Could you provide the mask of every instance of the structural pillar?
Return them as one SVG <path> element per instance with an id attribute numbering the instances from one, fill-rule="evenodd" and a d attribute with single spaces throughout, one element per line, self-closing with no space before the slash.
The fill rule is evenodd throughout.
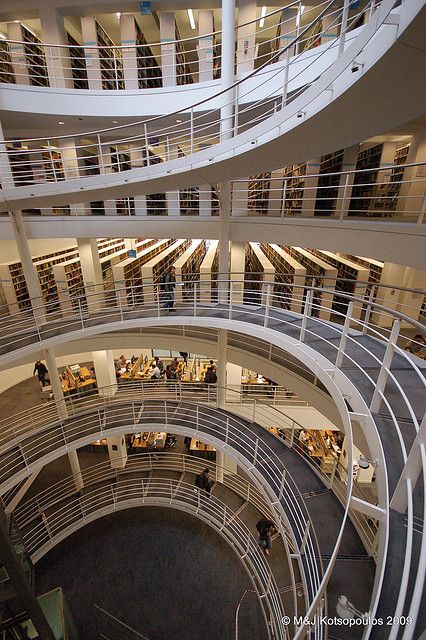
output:
<path id="1" fill-rule="evenodd" d="M 356 173 L 352 173 L 350 174 L 341 174 L 339 182 L 338 198 L 336 206 L 336 216 L 341 218 L 349 216 L 348 214 L 354 181 Z M 353 145 L 344 150 L 342 165 L 342 171 L 354 171 L 356 168 L 358 153 L 358 145 Z"/>
<path id="2" fill-rule="evenodd" d="M 233 403 L 240 402 L 241 386 L 242 367 L 231 362 L 227 362 L 226 367 L 226 402 Z"/>
<path id="3" fill-rule="evenodd" d="M 235 15 L 235 0 L 222 0 L 222 24 L 221 67 L 221 89 L 223 90 L 232 86 L 234 81 L 235 47 L 235 37 L 234 33 Z M 221 95 L 221 142 L 231 138 L 233 133 L 233 124 L 234 98 L 235 92 L 233 88 Z"/>
<path id="4" fill-rule="evenodd" d="M 230 256 L 230 276 L 232 284 L 232 301 L 236 303 L 243 303 L 244 289 L 245 259 L 245 243 L 232 241 L 231 243 Z"/>
<path id="5" fill-rule="evenodd" d="M 122 56 L 123 70 L 125 89 L 130 90 L 139 89 L 138 69 L 138 65 L 136 43 L 136 25 L 134 16 L 130 14 L 121 13 L 120 18 L 120 27 L 122 51 Z"/>
<path id="6" fill-rule="evenodd" d="M 69 54 L 67 34 L 64 25 L 64 19 L 58 8 L 48 3 L 40 3 L 39 8 L 39 14 L 44 42 L 55 45 L 64 45 L 62 46 L 46 46 L 45 53 L 50 86 L 60 88 L 74 88 L 74 84 L 72 76 L 71 60 Z"/>
<path id="7" fill-rule="evenodd" d="M 105 302 L 104 297 L 103 279 L 96 238 L 77 238 L 77 244 L 79 253 L 83 279 L 89 311 L 94 311 L 103 307 Z"/>
<path id="8" fill-rule="evenodd" d="M 83 39 L 85 60 L 86 62 L 87 74 L 89 89 L 94 90 L 102 90 L 102 82 L 100 60 L 99 52 L 97 48 L 98 40 L 97 36 L 96 23 L 94 16 L 81 16 L 81 28 Z"/>
<path id="9" fill-rule="evenodd" d="M 224 408 L 226 403 L 226 391 L 227 369 L 227 330 L 223 329 L 219 329 L 218 332 L 217 375 L 218 408 Z"/>
<path id="10" fill-rule="evenodd" d="M 0 563 L 5 569 L 19 600 L 32 622 L 36 630 L 38 636 L 44 640 L 55 640 L 55 635 L 52 631 L 37 599 L 30 586 L 29 580 L 18 557 L 16 552 L 11 543 L 8 533 L 8 521 L 3 509 L 0 509 Z"/>
<path id="11" fill-rule="evenodd" d="M 19 43 L 15 43 L 10 46 L 10 55 L 13 71 L 17 84 L 22 85 L 31 85 L 29 66 L 27 63 L 25 52 L 24 45 L 20 44 L 24 39 L 21 22 L 7 22 L 7 35 L 9 40 L 18 41 Z"/>
<path id="12" fill-rule="evenodd" d="M 175 21 L 175 17 L 173 12 L 158 12 L 160 23 L 161 56 L 162 75 L 163 81 L 163 87 L 174 86 L 177 84 L 176 79 L 176 53 L 175 36 L 176 32 Z"/>
<path id="13" fill-rule="evenodd" d="M 198 13 L 199 39 L 199 48 L 198 52 L 199 62 L 199 82 L 204 82 L 213 80 L 213 66 L 214 44 L 213 37 L 214 26 L 213 11 L 200 9 Z"/>
<path id="14" fill-rule="evenodd" d="M 132 145 L 129 150 L 130 154 L 130 162 L 132 168 L 139 168 L 145 166 L 145 153 L 143 149 L 137 148 L 132 148 Z M 146 195 L 134 195 L 135 216 L 147 216 L 147 210 Z"/>
<path id="15" fill-rule="evenodd" d="M 44 356 L 49 374 L 50 383 L 54 397 L 58 410 L 58 414 L 61 420 L 68 418 L 68 413 L 65 399 L 63 393 L 53 349 L 51 348 L 44 349 Z"/>
<path id="16" fill-rule="evenodd" d="M 279 49 L 282 50 L 296 38 L 298 17 L 298 12 L 297 8 L 284 8 L 281 15 L 281 30 L 279 38 Z M 296 55 L 297 45 L 293 45 L 289 51 L 288 55 L 286 50 L 279 56 L 279 60 L 285 60 L 289 54 L 291 56 Z"/>
<path id="17" fill-rule="evenodd" d="M 404 180 L 400 187 L 397 209 L 405 217 L 409 217 L 414 216 L 418 218 L 424 204 L 425 192 L 424 183 L 424 179 L 416 180 L 416 178 L 423 178 L 424 167 L 409 167 L 405 169 L 402 180 Z M 407 158 L 406 163 L 408 164 L 423 161 L 426 156 L 426 132 L 424 131 L 417 135 L 413 136 Z"/>
<path id="18" fill-rule="evenodd" d="M 72 473 L 77 491 L 81 491 L 84 487 L 84 482 L 79 461 L 77 450 L 68 451 L 68 456 Z"/>
<path id="19" fill-rule="evenodd" d="M 78 156 L 75 141 L 73 138 L 68 138 L 64 140 L 58 140 L 58 147 L 60 151 L 65 178 L 71 180 L 77 179 L 85 175 L 84 170 L 81 175 L 80 170 Z M 85 205 L 81 203 L 70 204 L 70 208 L 72 215 L 85 215 L 86 211 Z"/>
<path id="20" fill-rule="evenodd" d="M 305 178 L 302 205 L 302 217 L 313 217 L 315 214 L 316 197 L 318 184 L 318 176 L 321 162 L 320 158 L 307 162 L 306 174 L 314 176 L 306 179 Z"/>
<path id="21" fill-rule="evenodd" d="M 216 450 L 216 464 L 218 465 L 216 477 L 216 481 L 223 482 L 224 475 L 231 474 L 237 474 L 237 464 L 235 460 L 226 455 L 222 451 Z"/>
<path id="22" fill-rule="evenodd" d="M 219 193 L 219 239 L 218 250 L 219 254 L 218 283 L 218 296 L 219 302 L 226 303 L 228 299 L 229 260 L 230 223 L 231 205 L 231 183 L 221 183 Z"/>
<path id="23" fill-rule="evenodd" d="M 200 217 L 206 217 L 211 216 L 212 212 L 212 192 L 210 184 L 199 185 L 199 213 Z"/>
<path id="24" fill-rule="evenodd" d="M 114 469 L 124 469 L 126 465 L 127 461 L 127 456 L 126 439 L 124 433 L 116 436 L 112 436 L 107 439 L 108 452 L 110 460 L 111 467 Z"/>
<path id="25" fill-rule="evenodd" d="M 41 288 L 36 269 L 33 263 L 31 254 L 26 234 L 21 212 L 19 211 L 10 211 L 9 213 L 14 239 L 16 243 L 21 264 L 23 271 L 26 284 L 31 301 L 35 320 L 37 325 L 45 324 L 46 320 L 45 310 L 43 305 Z"/>
<path id="26" fill-rule="evenodd" d="M 99 395 L 103 397 L 110 397 L 114 396 L 117 390 L 117 381 L 113 353 L 111 350 L 101 350 L 92 352 L 92 356 L 94 365 Z"/>
<path id="27" fill-rule="evenodd" d="M 238 19 L 238 25 L 246 25 L 238 28 L 237 33 L 237 75 L 240 76 L 245 73 L 248 73 L 254 69 L 254 65 L 256 49 L 256 30 L 257 22 L 246 23 L 256 19 L 257 5 L 255 0 L 239 0 Z"/>

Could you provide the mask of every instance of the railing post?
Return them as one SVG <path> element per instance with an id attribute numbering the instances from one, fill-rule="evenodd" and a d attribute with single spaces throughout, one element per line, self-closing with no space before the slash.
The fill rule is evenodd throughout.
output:
<path id="1" fill-rule="evenodd" d="M 253 466 L 255 466 L 257 461 L 258 451 L 259 442 L 259 438 L 256 438 L 255 445 L 253 461 Z"/>
<path id="2" fill-rule="evenodd" d="M 349 184 L 350 174 L 347 174 L 345 178 L 345 183 L 343 189 L 343 193 L 340 207 L 339 212 L 339 221 L 342 221 L 344 217 L 346 201 L 347 199 L 347 195 Z"/>
<path id="3" fill-rule="evenodd" d="M 341 23 L 341 28 L 339 41 L 339 45 L 338 56 L 340 57 L 344 51 L 345 39 L 346 32 L 348 19 L 349 8 L 350 0 L 344 0 Z"/>
<path id="4" fill-rule="evenodd" d="M 194 112 L 193 107 L 191 107 L 190 114 L 190 149 L 191 155 L 194 151 Z"/>
<path id="5" fill-rule="evenodd" d="M 368 300 L 368 303 L 364 319 L 363 327 L 362 330 L 362 334 L 365 336 L 368 330 L 368 324 L 370 319 L 372 306 L 372 302 L 375 296 L 377 286 L 375 285 L 374 284 L 371 288 Z"/>
<path id="6" fill-rule="evenodd" d="M 79 313 L 82 330 L 84 330 L 84 322 L 82 308 L 81 304 L 81 300 L 79 298 L 78 303 Z"/>
<path id="7" fill-rule="evenodd" d="M 378 413 L 382 400 L 382 396 L 385 389 L 397 341 L 399 334 L 401 322 L 399 319 L 395 319 L 393 323 L 391 334 L 388 342 L 381 367 L 376 385 L 370 405 L 370 409 L 371 413 Z"/>
<path id="8" fill-rule="evenodd" d="M 238 136 L 239 118 L 239 85 L 237 85 L 234 92 L 234 136 Z"/>
<path id="9" fill-rule="evenodd" d="M 418 227 L 422 226 L 424 218 L 426 211 L 426 192 L 423 198 L 420 212 L 416 223 L 416 227 Z"/>
<path id="10" fill-rule="evenodd" d="M 342 366 L 348 335 L 350 324 L 352 318 L 354 302 L 350 301 L 347 312 L 339 345 L 335 365 L 336 368 L 340 368 Z"/>
<path id="11" fill-rule="evenodd" d="M 278 497 L 278 498 L 280 502 L 283 496 L 286 476 L 286 469 L 284 469 L 281 480 L 280 485 Z"/>
<path id="12" fill-rule="evenodd" d="M 118 76 L 117 62 L 116 57 L 116 53 L 115 49 L 112 50 L 113 54 L 113 58 L 114 72 L 115 83 L 116 89 L 117 91 L 119 89 Z"/>
<path id="13" fill-rule="evenodd" d="M 50 162 L 52 167 L 53 174 L 54 180 L 56 183 L 58 181 L 57 178 L 56 172 L 54 159 L 53 158 L 52 151 L 49 139 L 47 142 L 48 146 Z"/>
<path id="14" fill-rule="evenodd" d="M 233 285 L 232 280 L 230 280 L 229 293 L 229 308 L 228 319 L 231 320 L 232 318 L 232 305 L 233 289 Z"/>
<path id="15" fill-rule="evenodd" d="M 121 324 L 123 321 L 123 316 L 122 301 L 120 291 L 118 291 L 118 304 L 119 308 L 120 318 Z"/>
<path id="16" fill-rule="evenodd" d="M 287 103 L 288 89 L 289 71 L 290 49 L 289 45 L 287 47 L 285 64 L 284 73 L 283 89 L 282 102 L 282 109 Z"/>
<path id="17" fill-rule="evenodd" d="M 265 313 L 264 324 L 264 328 L 266 328 L 268 324 L 269 316 L 270 299 L 271 283 L 267 283 L 266 288 L 267 288 L 266 297 Z"/>
<path id="18" fill-rule="evenodd" d="M 229 417 L 227 417 L 226 422 L 225 439 L 225 444 L 227 444 L 229 435 Z"/>
<path id="19" fill-rule="evenodd" d="M 98 132 L 97 137 L 97 141 L 99 160 L 99 165 L 100 171 L 101 173 L 105 173 L 105 166 L 103 156 L 100 134 Z"/>
<path id="20" fill-rule="evenodd" d="M 150 162 L 149 149 L 148 141 L 147 126 L 145 122 L 144 125 L 144 135 L 146 154 L 146 162 L 147 166 L 150 166 Z"/>
<path id="21" fill-rule="evenodd" d="M 160 315 L 160 304 L 161 290 L 159 285 L 156 286 L 157 300 L 157 316 L 159 319 Z"/>
<path id="22" fill-rule="evenodd" d="M 305 302 L 303 315 L 300 334 L 299 338 L 300 342 L 304 342 L 306 330 L 307 320 L 310 313 L 311 300 L 312 296 L 312 289 L 308 290 L 305 298 Z"/>
<path id="23" fill-rule="evenodd" d="M 310 527 L 310 522 L 308 519 L 300 548 L 300 555 L 303 555 L 307 543 Z"/>

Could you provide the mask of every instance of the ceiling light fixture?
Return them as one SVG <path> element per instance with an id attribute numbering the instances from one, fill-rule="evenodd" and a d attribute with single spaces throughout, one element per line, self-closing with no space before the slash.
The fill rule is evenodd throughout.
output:
<path id="1" fill-rule="evenodd" d="M 296 22 L 296 26 L 297 28 L 300 26 L 301 20 L 302 15 L 305 9 L 305 7 L 304 5 L 300 5 L 300 6 L 297 13 Z"/>
<path id="2" fill-rule="evenodd" d="M 196 26 L 193 11 L 192 9 L 188 9 L 187 11 L 190 24 L 192 30 L 196 30 Z"/>
<path id="3" fill-rule="evenodd" d="M 64 125 L 65 123 L 63 121 L 59 121 L 59 125 Z"/>
<path id="4" fill-rule="evenodd" d="M 180 123 L 183 121 L 181 119 L 177 119 L 176 122 L 176 123 Z"/>
<path id="5" fill-rule="evenodd" d="M 112 123 L 114 124 L 118 124 L 118 121 L 117 120 L 113 120 Z"/>
<path id="6" fill-rule="evenodd" d="M 118 20 L 120 20 L 121 14 L 120 12 L 116 12 L 116 17 L 117 15 Z"/>
<path id="7" fill-rule="evenodd" d="M 265 18 L 267 11 L 267 6 L 262 6 L 261 11 L 259 23 L 259 26 L 260 28 L 264 27 L 265 22 Z"/>

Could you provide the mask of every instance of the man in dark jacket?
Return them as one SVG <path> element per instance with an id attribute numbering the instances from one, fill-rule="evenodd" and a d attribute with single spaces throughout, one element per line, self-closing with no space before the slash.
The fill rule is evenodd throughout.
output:
<path id="1" fill-rule="evenodd" d="M 35 364 L 34 366 L 33 375 L 37 372 L 38 379 L 41 386 L 42 387 L 44 387 L 47 383 L 45 379 L 45 377 L 48 372 L 47 368 L 46 367 L 42 362 L 38 360 Z"/>
<path id="2" fill-rule="evenodd" d="M 174 290 L 176 286 L 176 280 L 175 269 L 172 265 L 167 272 L 164 278 L 164 283 L 163 285 L 166 296 L 165 308 L 171 310 L 174 308 Z"/>
<path id="3" fill-rule="evenodd" d="M 207 496 L 209 497 L 211 488 L 213 483 L 210 479 L 209 474 L 209 470 L 207 467 L 202 473 L 196 476 L 195 481 L 195 485 L 199 490 L 204 490 Z"/>
<path id="4" fill-rule="evenodd" d="M 265 555 L 269 555 L 269 551 L 272 547 L 271 536 L 275 533 L 276 529 L 275 525 L 273 521 L 266 518 L 262 518 L 257 522 L 256 527 L 258 531 L 259 535 L 259 546 L 264 550 Z"/>

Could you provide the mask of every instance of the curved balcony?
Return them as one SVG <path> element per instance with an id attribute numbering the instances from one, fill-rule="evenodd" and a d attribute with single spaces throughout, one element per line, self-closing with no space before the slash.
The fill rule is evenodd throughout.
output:
<path id="1" fill-rule="evenodd" d="M 277 71 L 277 83 L 268 76 L 268 94 L 259 101 L 254 94 L 260 86 L 250 87 L 250 80 L 259 74 L 258 70 L 223 90 L 207 101 L 190 105 L 186 109 L 121 127 L 84 133 L 84 138 L 90 142 L 70 145 L 72 135 L 20 141 L 27 149 L 3 147 L 3 209 L 26 208 L 28 198 L 36 207 L 106 198 L 116 198 L 193 186 L 241 177 L 282 166 L 284 157 L 289 165 L 323 153 L 325 148 L 343 148 L 355 139 L 366 138 L 380 130 L 389 129 L 420 115 L 423 110 L 423 88 L 415 71 L 418 55 L 414 47 L 424 15 L 422 0 L 399 4 L 396 0 L 384 0 L 378 8 L 372 1 L 363 11 L 374 8 L 371 18 L 345 50 L 344 44 L 349 25 L 342 32 L 338 59 L 300 90 L 291 92 L 287 64 L 283 79 Z M 13 169 L 32 176 L 36 165 L 40 166 L 39 154 L 46 149 L 49 156 L 56 147 L 62 147 L 62 153 L 76 154 L 81 161 L 87 152 L 92 165 L 90 171 L 100 175 L 89 175 L 74 168 L 65 175 L 56 171 L 54 158 L 52 174 L 42 185 L 14 186 Z M 113 174 L 110 153 L 111 143 L 115 145 L 132 145 L 133 153 L 139 155 L 139 169 L 128 167 L 128 171 Z M 388 84 L 385 91 L 371 92 L 372 100 L 369 118 L 365 118 L 365 91 L 387 73 L 392 73 L 393 82 Z M 156 162 L 151 157 L 151 139 L 159 140 L 166 151 L 166 162 Z M 416 91 L 410 103 L 398 101 L 395 91 L 411 90 L 416 85 Z M 242 94 L 250 101 L 250 93 L 253 99 L 248 107 L 240 110 L 238 104 Z M 331 133 L 323 118 L 329 119 L 331 111 L 336 125 Z M 391 100 L 397 107 L 390 112 L 385 107 Z M 352 116 L 349 122 L 347 117 L 349 105 Z M 399 44 L 401 40 L 409 46 L 401 48 Z M 196 111 L 202 104 L 203 114 Z M 289 44 L 281 53 L 291 50 Z M 298 37 L 302 38 L 306 35 L 303 30 Z M 383 121 L 386 113 L 390 122 Z M 299 144 L 302 136 L 305 144 Z"/>
<path id="2" fill-rule="evenodd" d="M 195 285 L 192 299 L 176 306 L 176 314 L 165 316 L 152 283 L 132 298 L 131 306 L 121 303 L 108 309 L 103 306 L 89 313 L 87 299 L 79 302 L 77 313 L 36 326 L 28 316 L 25 321 L 27 328 L 33 324 L 35 330 L 26 334 L 24 324 L 20 337 L 17 322 L 13 323 L 14 337 L 3 339 L 2 360 L 6 361 L 15 356 L 14 349 L 30 352 L 34 344 L 53 344 L 79 335 L 84 330 L 86 335 L 134 326 L 149 326 L 154 316 L 156 325 L 193 325 L 228 328 L 243 334 L 248 349 L 254 349 L 250 344 L 261 333 L 263 339 L 301 359 L 317 376 L 333 395 L 345 424 L 349 428 L 347 409 L 342 399 L 342 392 L 351 406 L 351 419 L 361 421 L 365 435 L 370 438 L 370 451 L 378 461 L 379 519 L 387 523 L 378 554 L 380 565 L 377 576 L 371 613 L 378 615 L 384 611 L 401 611 L 408 606 L 413 593 L 411 611 L 423 587 L 425 540 L 407 533 L 404 526 L 404 502 L 408 501 L 409 532 L 417 512 L 419 502 L 410 500 L 416 479 L 401 476 L 412 456 L 422 455 L 421 431 L 424 427 L 424 364 L 401 349 L 397 344 L 401 320 L 416 331 L 422 326 L 407 316 L 367 300 L 353 297 L 347 315 L 334 314 L 344 322 L 343 327 L 330 320 L 330 290 L 312 287 L 305 298 L 303 314 L 286 311 L 291 301 L 302 303 L 302 296 L 293 298 L 272 291 L 271 285 L 262 284 L 257 294 L 244 304 L 235 293 L 236 282 L 218 305 L 206 304 L 200 300 Z M 18 470 L 15 465 L 21 465 L 20 472 L 25 474 L 28 467 L 22 458 L 22 447 L 17 446 L 11 456 L 5 451 L 7 465 L 11 474 Z M 46 441 L 46 435 L 28 446 L 28 451 L 36 460 Z M 391 331 L 375 325 L 371 319 L 372 312 L 386 315 Z M 141 400 L 129 410 L 133 418 L 145 406 Z M 394 588 L 397 569 L 402 585 L 399 597 Z M 52 435 L 54 445 L 64 439 L 63 430 Z M 119 418 L 113 411 L 111 421 L 119 429 Z M 398 511 L 388 508 L 390 497 L 398 506 Z M 13 329 L 6 321 L 3 325 L 3 335 Z M 248 463 L 253 465 L 255 445 Z M 123 429 L 133 429 L 125 419 Z M 162 423 L 168 425 L 167 411 Z M 374 629 L 371 637 L 377 637 L 378 630 Z M 405 551 L 401 545 L 402 539 L 406 541 Z M 371 439 L 375 432 L 378 440 Z M 319 603 L 315 600 L 311 610 Z"/>

